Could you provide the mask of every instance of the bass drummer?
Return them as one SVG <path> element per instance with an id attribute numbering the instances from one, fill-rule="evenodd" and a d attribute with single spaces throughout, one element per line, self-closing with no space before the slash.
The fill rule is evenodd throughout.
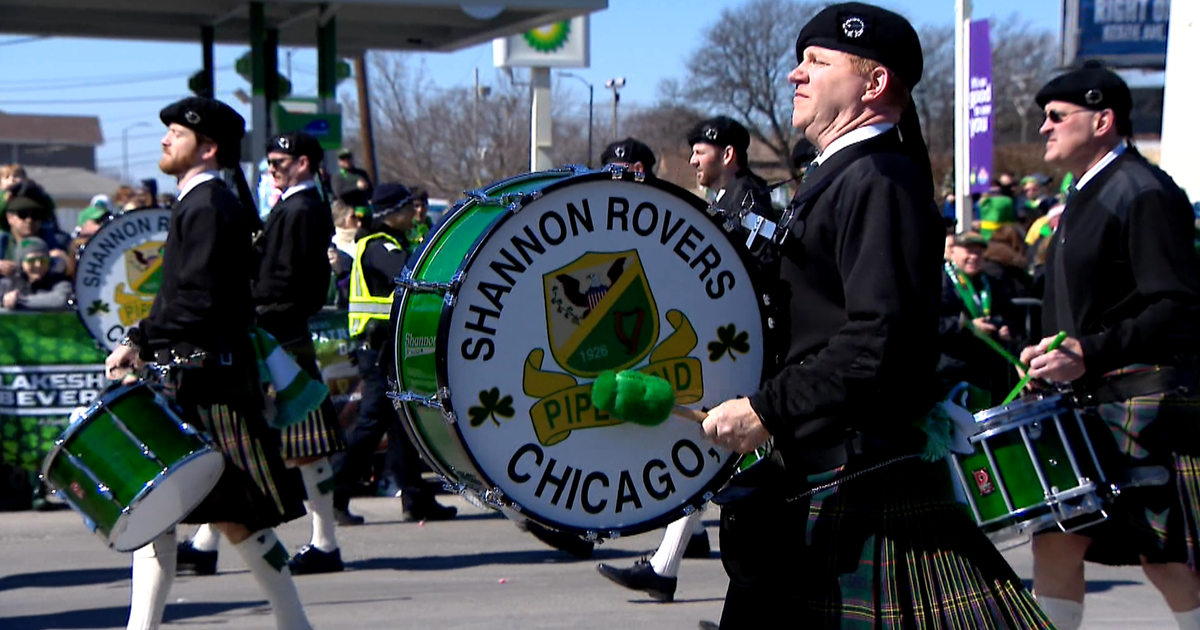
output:
<path id="1" fill-rule="evenodd" d="M 397 183 L 384 183 L 375 188 L 371 203 L 371 230 L 357 239 L 350 281 L 349 314 L 349 333 L 355 348 L 352 356 L 361 378 L 362 388 L 358 421 L 347 433 L 347 448 L 333 458 L 336 475 L 335 510 L 341 525 L 357 525 L 364 522 L 363 517 L 349 513 L 350 490 L 369 467 L 373 455 L 384 433 L 389 436 L 389 466 L 400 489 L 403 521 L 430 521 L 451 519 L 458 513 L 456 507 L 440 505 L 420 477 L 423 469 L 418 451 L 402 427 L 395 407 L 387 397 L 389 376 L 395 377 L 393 328 L 390 324 L 397 278 L 403 270 L 410 254 L 407 235 L 412 228 L 416 209 L 409 188 Z"/>
<path id="2" fill-rule="evenodd" d="M 1060 630 L 1080 627 L 1085 591 L 1084 560 L 1113 565 L 1141 565 L 1150 582 L 1160 591 L 1182 629 L 1200 630 L 1200 504 L 1200 450 L 1194 437 L 1199 411 L 1195 362 L 1200 346 L 1200 274 L 1193 246 L 1193 213 L 1186 196 L 1167 174 L 1146 160 L 1132 144 L 1131 91 L 1120 77 L 1104 67 L 1088 65 L 1047 82 L 1035 99 L 1045 113 L 1046 161 L 1081 175 L 1070 191 L 1060 224 L 1048 248 L 1042 330 L 1068 333 L 1058 350 L 1047 352 L 1050 338 L 1021 352 L 1032 376 L 1056 383 L 1071 383 L 1078 399 L 1093 410 L 1116 438 L 1123 464 L 1162 467 L 1171 472 L 1166 485 L 1122 489 L 1104 523 L 1073 533 L 1043 532 L 1033 537 L 1034 589 L 1040 603 Z"/>
<path id="3" fill-rule="evenodd" d="M 169 105 L 159 113 L 168 130 L 162 141 L 161 171 L 178 179 L 179 201 L 172 210 L 169 233 L 164 246 L 162 282 L 148 317 L 127 331 L 127 335 L 106 360 L 106 373 L 110 380 L 125 380 L 145 362 L 181 366 L 169 379 L 165 393 L 173 393 L 185 421 L 204 430 L 227 459 L 223 474 L 210 495 L 183 520 L 192 523 L 212 523 L 233 545 L 271 604 L 278 629 L 311 630 L 286 562 L 287 552 L 272 528 L 304 515 L 300 481 L 285 467 L 280 452 L 279 434 L 262 418 L 263 401 L 250 331 L 253 315 L 250 290 L 253 268 L 252 234 L 259 222 L 238 164 L 245 120 L 227 104 L 208 98 L 190 97 Z M 151 630 L 159 627 L 177 565 L 176 537 L 174 528 L 133 554 L 132 593 L 128 630 Z M 222 167 L 234 170 L 242 203 L 220 178 Z"/>

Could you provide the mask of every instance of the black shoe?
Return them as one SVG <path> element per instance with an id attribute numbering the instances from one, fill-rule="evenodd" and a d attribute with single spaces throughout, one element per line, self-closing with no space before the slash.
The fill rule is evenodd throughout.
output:
<path id="1" fill-rule="evenodd" d="M 701 620 L 699 623 L 699 630 L 720 630 L 718 624 L 714 622 L 705 620 Z"/>
<path id="2" fill-rule="evenodd" d="M 445 506 L 438 503 L 434 500 L 430 499 L 427 503 L 402 509 L 401 518 L 402 522 L 436 521 L 448 520 L 454 518 L 457 514 L 457 508 L 452 506 Z"/>
<path id="3" fill-rule="evenodd" d="M 583 539 L 576 535 L 547 528 L 527 521 L 525 529 L 530 533 L 547 545 L 565 552 L 579 559 L 591 559 L 594 549 L 594 543 Z"/>
<path id="4" fill-rule="evenodd" d="M 190 573 L 198 576 L 209 575 L 215 575 L 218 557 L 218 551 L 205 552 L 193 547 L 190 540 L 177 542 L 177 574 L 185 574 Z"/>
<path id="5" fill-rule="evenodd" d="M 364 517 L 350 513 L 348 509 L 344 509 L 334 508 L 334 515 L 337 525 L 342 526 L 353 526 L 362 525 L 365 521 Z"/>
<path id="6" fill-rule="evenodd" d="M 663 602 L 669 602 L 673 601 L 678 579 L 674 577 L 663 577 L 657 574 L 650 563 L 646 560 L 640 560 L 631 567 L 623 569 L 615 567 L 602 563 L 597 566 L 597 570 L 604 576 L 617 584 L 629 589 L 644 591 L 649 594 L 651 598 Z"/>
<path id="7" fill-rule="evenodd" d="M 300 575 L 339 572 L 343 572 L 344 568 L 339 549 L 328 552 L 323 551 L 311 545 L 305 545 L 289 560 L 289 569 L 293 576 Z"/>
<path id="8" fill-rule="evenodd" d="M 697 558 L 706 559 L 711 556 L 711 548 L 708 534 L 706 530 L 691 536 L 684 553 L 683 558 Z"/>

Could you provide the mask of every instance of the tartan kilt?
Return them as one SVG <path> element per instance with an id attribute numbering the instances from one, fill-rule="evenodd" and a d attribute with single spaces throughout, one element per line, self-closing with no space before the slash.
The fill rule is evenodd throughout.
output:
<path id="1" fill-rule="evenodd" d="M 1105 522 L 1075 533 L 1093 538 L 1085 557 L 1087 561 L 1114 566 L 1134 566 L 1142 564 L 1139 556 L 1144 555 L 1151 563 L 1184 562 L 1194 570 L 1200 570 L 1200 467 L 1200 444 L 1195 437 L 1200 421 L 1200 394 L 1192 393 L 1162 393 L 1138 397 L 1122 402 L 1102 404 L 1087 412 L 1099 417 L 1115 441 L 1116 455 L 1111 457 L 1109 467 L 1152 465 L 1161 465 L 1169 471 L 1170 479 L 1166 485 L 1123 489 L 1108 509 L 1109 517 Z M 1132 373 L 1153 367 L 1137 365 L 1118 370 L 1105 376 Z"/>
<path id="2" fill-rule="evenodd" d="M 284 460 L 326 456 L 345 450 L 347 446 L 343 429 L 340 424 L 337 413 L 328 395 L 317 410 L 310 412 L 303 421 L 287 427 L 281 431 L 282 452 Z M 320 382 L 324 381 L 316 360 L 315 349 L 310 338 L 306 338 L 282 346 L 310 376 Z"/>
<path id="3" fill-rule="evenodd" d="M 722 506 L 721 555 L 731 579 L 720 626 L 723 630 L 760 629 L 764 619 L 787 619 L 786 627 L 854 629 L 1049 629 L 1053 627 L 1019 578 L 954 497 L 951 473 L 945 462 L 929 463 L 916 458 L 900 461 L 803 498 L 787 502 L 806 488 L 795 488 L 785 496 L 772 491 L 773 500 L 750 497 Z M 807 477 L 808 488 L 817 487 L 867 467 L 835 470 Z"/>
<path id="4" fill-rule="evenodd" d="M 256 391 L 258 381 L 257 372 L 236 364 L 230 367 L 204 367 L 181 370 L 167 393 L 173 396 L 184 420 L 203 430 L 225 457 L 225 468 L 216 486 L 198 507 L 180 522 L 195 524 L 230 522 L 243 524 L 252 532 L 270 528 L 303 516 L 306 512 L 303 504 L 304 488 L 298 471 L 286 467 L 280 452 L 279 432 L 266 423 L 261 414 L 261 392 Z"/>

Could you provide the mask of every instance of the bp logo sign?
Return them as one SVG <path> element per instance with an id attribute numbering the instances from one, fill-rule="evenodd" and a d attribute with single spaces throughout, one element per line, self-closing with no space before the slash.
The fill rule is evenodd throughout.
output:
<path id="1" fill-rule="evenodd" d="M 570 35 L 570 21 L 561 21 L 550 25 L 530 30 L 523 33 L 523 37 L 530 47 L 540 52 L 547 53 L 557 51 L 565 45 Z"/>

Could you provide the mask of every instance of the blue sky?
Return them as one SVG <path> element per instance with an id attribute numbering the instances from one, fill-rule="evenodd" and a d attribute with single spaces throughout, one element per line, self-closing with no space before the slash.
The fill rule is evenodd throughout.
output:
<path id="1" fill-rule="evenodd" d="M 30 41 L 24 36 L 0 35 L 0 110 L 11 113 L 98 115 L 106 142 L 98 151 L 98 166 L 120 170 L 123 161 L 122 133 L 128 133 L 131 180 L 155 176 L 162 128 L 156 116 L 160 107 L 187 94 L 186 79 L 201 67 L 200 44 L 176 44 L 105 40 L 52 38 Z M 714 22 L 720 9 L 740 2 L 717 0 L 609 0 L 609 10 L 592 15 L 592 68 L 574 70 L 596 86 L 596 110 L 611 102 L 611 96 L 603 86 L 607 78 L 626 77 L 627 85 L 621 92 L 622 106 L 653 103 L 660 79 L 684 76 L 686 59 L 698 44 L 705 28 Z M 440 86 L 470 85 L 477 66 L 485 82 L 499 80 L 492 65 L 491 44 L 452 53 L 421 55 Z M 1059 0 L 974 0 L 975 18 L 1006 18 L 1015 13 L 1034 25 L 1056 31 L 1059 27 Z M 954 17 L 954 0 L 875 0 L 880 4 L 906 15 L 916 24 L 950 24 Z M 233 63 L 249 47 L 221 46 L 216 48 L 217 97 L 235 104 L 249 120 L 249 110 L 231 96 L 235 89 L 249 90 L 248 84 L 232 70 Z M 295 95 L 312 95 L 316 92 L 315 51 L 310 49 L 280 49 L 280 71 L 285 73 L 289 51 Z M 586 92 L 576 80 L 563 80 L 559 97 L 586 100 Z M 352 81 L 342 83 L 342 92 L 353 89 Z M 167 191 L 174 187 L 163 180 L 161 184 Z"/>

